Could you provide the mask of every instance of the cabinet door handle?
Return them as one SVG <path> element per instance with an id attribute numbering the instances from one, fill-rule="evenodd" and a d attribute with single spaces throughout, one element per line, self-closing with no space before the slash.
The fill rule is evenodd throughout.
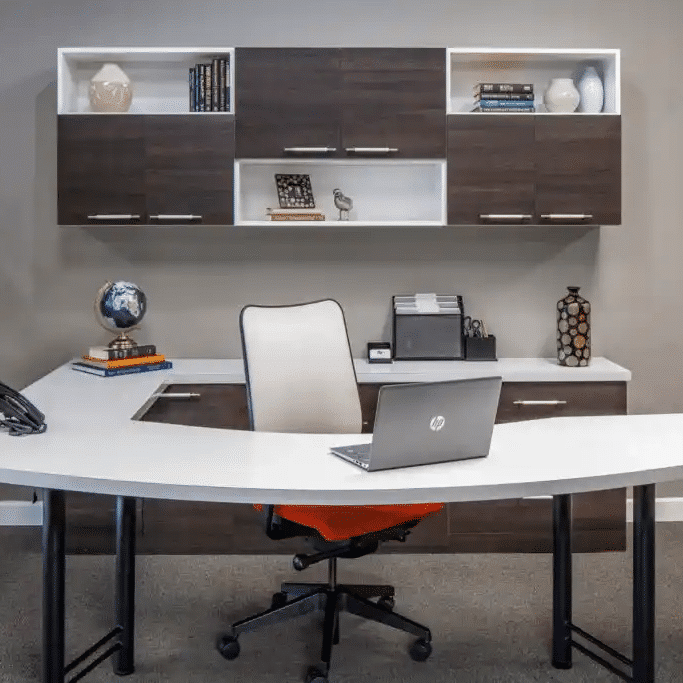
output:
<path id="1" fill-rule="evenodd" d="M 186 214 L 150 214 L 150 220 L 156 220 L 179 221 L 187 221 L 202 220 L 203 216 L 202 215 Z"/>
<path id="2" fill-rule="evenodd" d="M 517 400 L 513 401 L 513 405 L 526 406 L 558 406 L 567 404 L 566 400 L 556 400 Z"/>
<path id="3" fill-rule="evenodd" d="M 533 218 L 532 214 L 480 214 L 479 216 L 481 220 L 498 220 L 517 221 L 530 220 Z"/>
<path id="4" fill-rule="evenodd" d="M 346 147 L 345 150 L 347 154 L 379 154 L 386 155 L 400 152 L 398 148 L 384 147 Z"/>
<path id="5" fill-rule="evenodd" d="M 335 147 L 286 147 L 282 149 L 285 153 L 294 154 L 322 154 L 335 152 L 338 149 Z"/>
<path id="6" fill-rule="evenodd" d="M 115 220 L 140 220 L 141 216 L 140 214 L 91 214 L 87 216 L 88 220 L 108 221 Z"/>
<path id="7" fill-rule="evenodd" d="M 565 220 L 589 220 L 593 218 L 593 214 L 572 214 L 552 213 L 547 214 L 541 214 L 541 218 L 547 220 L 552 220 L 556 221 Z"/>

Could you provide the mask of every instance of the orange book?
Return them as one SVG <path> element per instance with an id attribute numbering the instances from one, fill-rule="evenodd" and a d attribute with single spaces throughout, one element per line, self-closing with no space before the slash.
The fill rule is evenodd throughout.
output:
<path id="1" fill-rule="evenodd" d="M 166 357 L 162 354 L 150 355 L 112 360 L 104 360 L 85 355 L 82 356 L 82 361 L 97 367 L 109 368 L 108 369 L 163 362 Z"/>

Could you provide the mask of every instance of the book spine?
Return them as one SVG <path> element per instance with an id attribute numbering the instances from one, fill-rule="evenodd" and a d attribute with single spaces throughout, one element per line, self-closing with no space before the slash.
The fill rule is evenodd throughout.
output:
<path id="1" fill-rule="evenodd" d="M 501 100 L 481 100 L 478 104 L 479 107 L 483 109 L 498 109 L 502 108 L 521 109 L 526 109 L 533 108 L 534 104 L 533 101 L 523 101 Z"/>
<path id="2" fill-rule="evenodd" d="M 102 360 L 115 360 L 140 357 L 141 356 L 150 356 L 156 354 L 156 346 L 152 344 L 147 345 L 140 345 L 127 349 L 118 349 L 107 347 L 91 347 L 87 355 Z"/>
<path id="3" fill-rule="evenodd" d="M 482 92 L 475 95 L 475 100 L 506 100 L 519 101 L 534 100 L 534 93 L 509 93 L 501 92 L 497 93 L 491 92 Z"/>
<path id="4" fill-rule="evenodd" d="M 536 111 L 534 106 L 524 108 L 503 106 L 504 107 L 490 108 L 475 107 L 472 111 L 473 112 L 495 113 L 502 112 L 530 113 L 534 113 Z"/>
<path id="5" fill-rule="evenodd" d="M 78 362 L 72 363 L 72 368 L 77 371 L 106 377 L 133 374 L 152 371 L 169 369 L 173 367 L 170 361 L 163 362 L 149 365 L 142 365 L 120 368 L 100 368 Z"/>
<path id="6" fill-rule="evenodd" d="M 204 67 L 204 111 L 208 112 L 212 111 L 212 70 L 210 64 L 206 64 Z"/>
<path id="7" fill-rule="evenodd" d="M 195 66 L 194 81 L 194 101 L 195 111 L 197 112 L 201 111 L 200 106 L 200 80 L 199 65 Z"/>
<path id="8" fill-rule="evenodd" d="M 231 101 L 230 95 L 231 87 L 230 89 L 231 79 L 231 72 L 230 55 L 227 55 L 225 59 L 226 72 L 225 87 L 225 93 L 226 111 L 229 112 L 232 110 L 230 105 Z"/>
<path id="9" fill-rule="evenodd" d="M 228 110 L 227 90 L 229 86 L 227 78 L 227 60 L 223 57 L 220 61 L 219 71 L 220 73 L 219 77 L 220 81 L 219 91 L 220 95 L 220 103 L 219 110 L 222 112 L 227 112 Z"/>
<path id="10" fill-rule="evenodd" d="M 196 82 L 195 73 L 195 68 L 191 67 L 189 70 L 189 111 L 192 112 L 196 111 L 195 83 Z"/>
<path id="11" fill-rule="evenodd" d="M 198 73 L 198 83 L 197 98 L 198 104 L 197 111 L 203 112 L 207 110 L 205 108 L 206 96 L 205 92 L 206 74 L 206 64 L 198 64 L 196 68 Z"/>
<path id="12" fill-rule="evenodd" d="M 483 92 L 503 92 L 526 93 L 533 93 L 533 84 L 505 83 L 479 83 L 474 88 L 474 93 Z"/>
<path id="13" fill-rule="evenodd" d="M 220 111 L 220 64 L 221 60 L 218 58 L 212 59 L 211 72 L 212 104 L 211 110 L 215 112 Z"/>

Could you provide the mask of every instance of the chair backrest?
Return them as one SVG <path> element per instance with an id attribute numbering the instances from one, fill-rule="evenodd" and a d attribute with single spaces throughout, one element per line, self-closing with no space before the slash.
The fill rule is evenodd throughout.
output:
<path id="1" fill-rule="evenodd" d="M 362 416 L 355 372 L 343 311 L 336 301 L 328 299 L 304 304 L 280 306 L 246 306 L 239 315 L 250 418 L 252 429 L 261 431 L 325 433 L 361 433 Z"/>

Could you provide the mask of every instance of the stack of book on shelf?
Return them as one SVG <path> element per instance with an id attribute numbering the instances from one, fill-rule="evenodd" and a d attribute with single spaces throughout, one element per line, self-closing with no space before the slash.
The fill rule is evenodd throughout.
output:
<path id="1" fill-rule="evenodd" d="M 194 67 L 189 68 L 189 103 L 191 112 L 230 112 L 230 57 L 226 56 L 221 58 L 214 58 L 211 63 L 203 64 L 198 64 Z"/>
<path id="2" fill-rule="evenodd" d="M 474 88 L 474 95 L 475 103 L 474 112 L 522 112 L 527 113 L 535 111 L 534 100 L 533 84 L 505 83 L 478 83 Z"/>
<path id="3" fill-rule="evenodd" d="M 157 353 L 155 345 L 141 345 L 126 349 L 116 349 L 104 346 L 90 347 L 88 354 L 83 355 L 80 359 L 72 362 L 72 368 L 78 371 L 103 376 L 114 376 L 169 369 L 172 367 L 172 363 L 166 360 L 164 355 Z"/>

